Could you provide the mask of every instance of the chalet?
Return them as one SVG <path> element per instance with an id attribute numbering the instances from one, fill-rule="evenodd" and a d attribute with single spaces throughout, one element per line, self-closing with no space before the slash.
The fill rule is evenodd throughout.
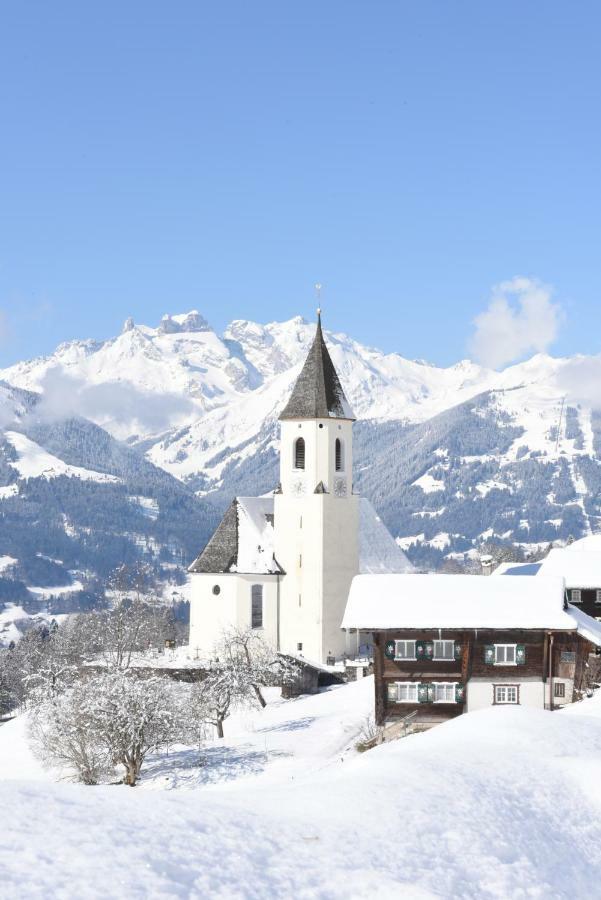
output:
<path id="1" fill-rule="evenodd" d="M 552 575 L 564 578 L 569 601 L 591 617 L 601 619 L 601 534 L 588 536 L 565 547 L 552 549 L 544 560 L 534 563 L 504 563 L 494 570 L 493 575 L 546 576 Z"/>
<path id="2" fill-rule="evenodd" d="M 589 655 L 601 646 L 601 624 L 567 602 L 564 581 L 560 576 L 489 578 L 466 575 L 359 575 L 353 580 L 342 627 L 372 632 L 374 645 L 375 707 L 378 725 L 416 713 L 418 723 L 435 724 L 464 713 L 492 706 L 511 705 L 554 709 L 578 699 L 586 686 Z"/>

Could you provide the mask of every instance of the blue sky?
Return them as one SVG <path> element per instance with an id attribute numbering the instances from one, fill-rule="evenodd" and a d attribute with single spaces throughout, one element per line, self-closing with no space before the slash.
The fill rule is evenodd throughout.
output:
<path id="1" fill-rule="evenodd" d="M 60 340 L 114 335 L 127 315 L 152 325 L 165 313 L 196 307 L 220 330 L 233 317 L 265 321 L 314 314 L 313 283 L 322 282 L 326 324 L 375 346 L 448 364 L 470 353 L 473 320 L 487 309 L 493 286 L 521 275 L 551 285 L 554 325 L 546 321 L 537 346 L 518 340 L 517 355 L 550 346 L 554 353 L 598 352 L 601 227 L 601 63 L 598 45 L 601 8 L 594 2 L 355 2 L 152 2 L 4 2 L 0 11 L 0 365 L 51 350 Z M 511 328 L 524 321 L 510 312 L 522 296 L 511 290 L 505 302 Z M 536 339 L 538 311 L 529 311 L 528 328 Z"/>

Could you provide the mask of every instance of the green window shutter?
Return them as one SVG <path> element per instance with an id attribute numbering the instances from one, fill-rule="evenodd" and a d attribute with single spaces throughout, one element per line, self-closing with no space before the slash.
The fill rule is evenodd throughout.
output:
<path id="1" fill-rule="evenodd" d="M 428 684 L 424 683 L 420 683 L 418 687 L 418 703 L 425 703 L 429 702 L 429 692 L 428 688 L 429 688 Z"/>
<path id="2" fill-rule="evenodd" d="M 456 703 L 465 703 L 465 686 L 461 683 L 457 683 L 455 686 L 455 699 Z"/>
<path id="3" fill-rule="evenodd" d="M 433 641 L 424 642 L 425 650 L 425 658 L 432 661 L 434 654 L 434 645 Z"/>
<path id="4" fill-rule="evenodd" d="M 398 689 L 396 683 L 388 683 L 387 686 L 387 696 L 388 702 L 397 702 L 398 698 Z"/>
<path id="5" fill-rule="evenodd" d="M 455 660 L 461 660 L 462 658 L 462 646 L 456 642 L 455 641 L 454 648 L 454 656 Z"/>
<path id="6" fill-rule="evenodd" d="M 484 663 L 488 665 L 494 664 L 495 660 L 495 652 L 494 645 L 486 645 L 484 649 Z"/>
<path id="7" fill-rule="evenodd" d="M 435 698 L 435 694 L 434 685 L 432 684 L 428 684 L 427 686 L 428 700 L 429 703 L 433 703 Z"/>
<path id="8" fill-rule="evenodd" d="M 524 665 L 526 661 L 526 650 L 525 645 L 519 643 L 516 647 L 516 665 Z"/>
<path id="9" fill-rule="evenodd" d="M 421 641 L 416 641 L 416 659 L 424 659 L 426 651 L 425 648 L 425 643 L 427 642 Z"/>
<path id="10" fill-rule="evenodd" d="M 391 659 L 395 659 L 395 641 L 386 641 L 384 649 L 384 654 L 386 658 Z"/>

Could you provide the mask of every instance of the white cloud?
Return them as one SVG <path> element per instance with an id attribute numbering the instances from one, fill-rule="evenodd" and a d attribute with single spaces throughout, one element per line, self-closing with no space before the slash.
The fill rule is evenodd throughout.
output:
<path id="1" fill-rule="evenodd" d="M 593 409 L 601 409 L 601 356 L 583 357 L 578 356 L 565 361 L 558 373 L 556 379 L 557 386 L 565 395 L 568 402 L 577 403 Z"/>
<path id="2" fill-rule="evenodd" d="M 86 384 L 82 379 L 72 376 L 57 365 L 48 369 L 41 384 L 42 396 L 34 411 L 34 416 L 49 420 L 59 420 L 72 416 L 79 416 L 90 419 L 105 427 L 125 426 L 129 432 L 137 428 L 159 432 L 172 427 L 192 412 L 194 405 L 189 398 L 174 394 L 165 394 L 159 397 L 147 393 L 130 384 L 119 382 L 96 384 Z"/>
<path id="3" fill-rule="evenodd" d="M 475 331 L 470 342 L 470 348 L 476 360 L 487 367 L 500 368 L 529 354 L 548 350 L 557 337 L 562 317 L 561 307 L 552 301 L 552 289 L 538 280 L 525 277 L 515 277 L 494 287 L 488 308 L 474 319 Z"/>

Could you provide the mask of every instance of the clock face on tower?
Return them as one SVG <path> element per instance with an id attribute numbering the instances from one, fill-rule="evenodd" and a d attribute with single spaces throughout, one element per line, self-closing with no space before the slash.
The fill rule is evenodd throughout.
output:
<path id="1" fill-rule="evenodd" d="M 342 478 L 337 478 L 334 482 L 334 494 L 338 497 L 342 497 L 346 496 L 347 492 L 347 484 L 346 479 Z"/>
<path id="2" fill-rule="evenodd" d="M 291 486 L 293 495 L 300 496 L 305 493 L 305 482 L 302 478 L 298 478 L 293 481 Z"/>

